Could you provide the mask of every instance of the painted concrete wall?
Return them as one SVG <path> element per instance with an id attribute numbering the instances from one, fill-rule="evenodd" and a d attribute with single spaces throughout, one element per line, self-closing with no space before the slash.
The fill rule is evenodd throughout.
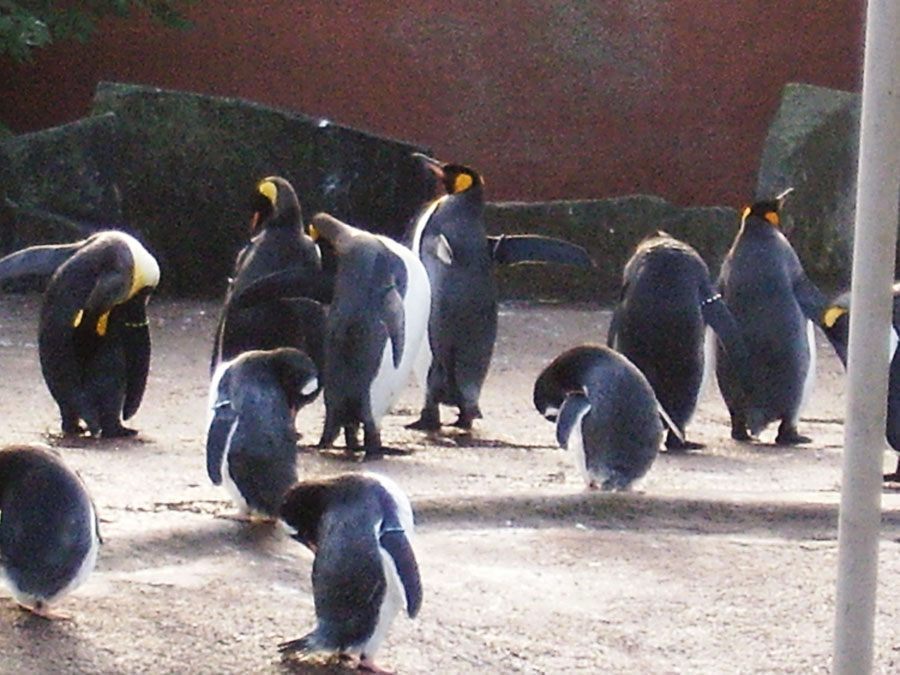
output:
<path id="1" fill-rule="evenodd" d="M 858 91 L 860 81 L 863 4 L 857 1 L 681 0 L 497 0 L 491 3 L 387 2 L 368 0 L 206 0 L 190 11 L 197 27 L 189 32 L 168 32 L 139 17 L 127 23 L 111 23 L 88 45 L 58 45 L 40 54 L 34 64 L 19 66 L 0 61 L 0 119 L 19 132 L 69 121 L 88 113 L 94 87 L 99 80 L 127 81 L 249 99 L 324 117 L 433 148 L 440 158 L 476 165 L 485 174 L 489 199 L 548 200 L 653 193 L 682 205 L 740 204 L 752 196 L 761 148 L 784 84 L 790 80 Z"/>

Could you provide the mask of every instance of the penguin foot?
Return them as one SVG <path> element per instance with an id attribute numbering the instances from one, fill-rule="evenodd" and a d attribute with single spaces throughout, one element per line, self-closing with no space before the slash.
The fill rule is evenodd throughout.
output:
<path id="1" fill-rule="evenodd" d="M 896 472 L 892 473 L 883 475 L 883 482 L 900 482 L 900 472 Z"/>
<path id="2" fill-rule="evenodd" d="M 363 461 L 370 461 L 382 459 L 386 456 L 407 456 L 412 454 L 411 450 L 386 446 L 381 446 L 379 447 L 366 449 Z"/>
<path id="3" fill-rule="evenodd" d="M 671 452 L 675 453 L 701 449 L 706 447 L 705 444 L 685 440 L 683 441 L 674 434 L 669 431 L 665 443 L 666 448 Z"/>
<path id="4" fill-rule="evenodd" d="M 753 440 L 752 436 L 748 432 L 745 428 L 732 427 L 731 435 L 732 439 L 742 442 L 749 442 Z"/>
<path id="5" fill-rule="evenodd" d="M 464 408 L 460 410 L 459 417 L 453 424 L 454 427 L 460 428 L 466 430 L 472 430 L 473 421 L 482 417 L 480 410 L 476 407 L 474 409 Z"/>
<path id="6" fill-rule="evenodd" d="M 83 436 L 88 432 L 87 427 L 77 420 L 73 423 L 67 422 L 63 422 L 62 427 L 62 433 L 64 437 L 72 437 Z"/>
<path id="7" fill-rule="evenodd" d="M 441 426 L 439 414 L 437 410 L 426 408 L 422 409 L 419 419 L 405 426 L 405 428 L 409 429 L 425 431 L 435 431 L 439 430 Z"/>
<path id="8" fill-rule="evenodd" d="M 377 666 L 372 659 L 366 658 L 361 658 L 357 668 L 359 671 L 373 673 L 380 675 L 393 675 L 392 671 L 385 670 Z"/>
<path id="9" fill-rule="evenodd" d="M 102 430 L 102 438 L 124 438 L 136 436 L 138 432 L 137 430 L 125 427 L 120 425 L 120 426 Z"/>
<path id="10" fill-rule="evenodd" d="M 812 442 L 812 438 L 799 434 L 795 428 L 782 425 L 779 430 L 775 440 L 775 445 L 792 445 L 803 444 Z"/>
<path id="11" fill-rule="evenodd" d="M 19 607 L 23 610 L 28 611 L 35 615 L 48 620 L 61 620 L 68 621 L 74 618 L 70 615 L 63 612 L 53 611 L 46 603 L 39 601 L 33 606 L 29 606 L 20 604 Z"/>

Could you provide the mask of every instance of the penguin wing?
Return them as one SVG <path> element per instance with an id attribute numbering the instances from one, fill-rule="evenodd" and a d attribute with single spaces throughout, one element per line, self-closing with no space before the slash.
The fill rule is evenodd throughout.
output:
<path id="1" fill-rule="evenodd" d="M 701 287 L 701 293 L 704 298 L 701 302 L 701 313 L 705 322 L 714 330 L 726 353 L 730 367 L 736 372 L 746 394 L 749 394 L 752 381 L 752 372 L 749 353 L 741 332 L 731 313 L 720 294 L 713 289 L 709 283 Z"/>
<path id="2" fill-rule="evenodd" d="M 319 390 L 319 380 L 317 376 L 317 370 L 311 359 L 305 353 L 293 348 L 278 348 L 273 355 L 273 362 L 276 376 L 290 408 L 296 411 L 301 407 L 314 399 Z"/>
<path id="3" fill-rule="evenodd" d="M 386 327 L 391 344 L 394 369 L 399 367 L 404 350 L 405 328 L 405 312 L 402 298 L 396 285 L 392 284 L 389 288 L 384 290 L 381 300 L 381 320 Z"/>
<path id="4" fill-rule="evenodd" d="M 388 521 L 383 522 L 379 534 L 379 544 L 390 555 L 393 560 L 405 592 L 408 616 L 412 618 L 416 616 L 421 606 L 423 592 L 417 562 L 411 545 L 402 526 L 393 518 L 394 523 L 388 526 Z"/>
<path id="5" fill-rule="evenodd" d="M 795 297 L 805 316 L 814 323 L 822 327 L 824 314 L 828 304 L 825 297 L 818 288 L 808 277 L 804 272 L 800 276 L 795 279 L 793 287 Z"/>
<path id="6" fill-rule="evenodd" d="M 556 434 L 559 445 L 564 448 L 568 446 L 568 439 L 574 427 L 590 409 L 591 405 L 589 400 L 585 393 L 581 392 L 572 392 L 567 394 L 560 408 L 557 418 Z"/>
<path id="7" fill-rule="evenodd" d="M 0 259 L 0 281 L 27 276 L 50 277 L 57 268 L 79 250 L 84 243 L 83 241 L 59 245 L 46 245 L 30 247 L 10 254 Z"/>
<path id="8" fill-rule="evenodd" d="M 334 291 L 334 276 L 322 270 L 303 266 L 295 266 L 264 275 L 233 295 L 229 301 L 229 307 L 236 309 L 244 308 L 287 297 L 305 297 L 327 304 L 331 303 Z"/>
<path id="9" fill-rule="evenodd" d="M 124 348 L 126 389 L 123 407 L 123 417 L 126 421 L 135 414 L 141 404 L 146 385 L 150 362 L 151 344 L 148 320 L 146 314 L 146 297 L 139 296 L 123 304 L 117 311 L 117 321 L 122 320 L 122 343 Z"/>
<path id="10" fill-rule="evenodd" d="M 214 415 L 207 432 L 206 450 L 207 458 L 207 472 L 213 484 L 219 486 L 222 482 L 222 471 L 224 459 L 239 419 L 238 413 L 230 407 L 230 401 L 216 402 Z"/>
<path id="11" fill-rule="evenodd" d="M 584 268 L 594 268 L 596 264 L 584 248 L 564 240 L 536 235 L 501 235 L 487 237 L 490 258 L 496 263 L 512 265 L 522 263 L 552 263 L 568 265 Z"/>

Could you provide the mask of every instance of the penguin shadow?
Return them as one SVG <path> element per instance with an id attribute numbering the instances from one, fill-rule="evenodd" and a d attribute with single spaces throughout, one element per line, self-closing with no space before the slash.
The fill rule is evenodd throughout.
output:
<path id="1" fill-rule="evenodd" d="M 48 431 L 43 434 L 44 442 L 52 447 L 58 448 L 93 449 L 104 451 L 117 451 L 125 447 L 136 447 L 156 443 L 154 439 L 146 438 L 138 434 L 131 436 L 110 438 L 87 436 L 77 436 Z"/>
<path id="2" fill-rule="evenodd" d="M 279 672 L 295 674 L 311 674 L 319 675 L 355 673 L 361 672 L 355 666 L 351 659 L 342 659 L 335 656 L 327 658 L 314 655 L 310 656 L 285 656 L 279 663 Z"/>

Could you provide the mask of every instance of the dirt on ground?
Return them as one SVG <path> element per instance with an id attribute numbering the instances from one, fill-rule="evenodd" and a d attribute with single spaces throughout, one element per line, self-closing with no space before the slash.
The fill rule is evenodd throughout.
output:
<path id="1" fill-rule="evenodd" d="M 299 470 L 301 479 L 365 470 L 384 472 L 398 481 L 411 497 L 417 520 L 415 545 L 424 587 L 424 606 L 414 621 L 399 615 L 377 657 L 378 664 L 401 673 L 828 673 L 832 646 L 844 384 L 843 369 L 823 339 L 819 343 L 818 383 L 799 430 L 814 439 L 808 446 L 774 447 L 774 426 L 754 445 L 731 441 L 724 407 L 715 385 L 709 386 L 687 434 L 707 447 L 688 454 L 661 454 L 643 481 L 629 493 L 588 493 L 570 455 L 556 446 L 553 427 L 532 408 L 533 379 L 552 358 L 575 343 L 604 341 L 610 312 L 588 305 L 503 304 L 495 356 L 482 398 L 483 417 L 470 435 L 449 427 L 430 437 L 403 427 L 417 417 L 423 393 L 412 383 L 383 424 L 384 444 L 411 449 L 413 454 L 363 464 L 346 460 L 341 452 L 314 451 L 324 416 L 321 399 L 300 412 Z M 224 490 L 208 482 L 204 454 L 209 355 L 219 305 L 215 302 L 153 300 L 150 308 L 153 343 L 152 366 L 144 403 L 131 423 L 141 433 L 133 440 L 61 439 L 56 407 L 41 377 L 36 346 L 39 295 L 0 295 L 0 444 L 40 442 L 51 444 L 84 479 L 98 507 L 104 543 L 94 575 L 59 606 L 74 620 L 49 622 L 18 609 L 4 586 L 0 592 L 0 673 L 341 673 L 347 667 L 318 660 L 282 663 L 276 644 L 306 633 L 315 623 L 310 578 L 312 554 L 275 526 L 252 526 L 214 517 L 234 510 Z M 877 672 L 900 672 L 900 496 L 886 487 L 880 562 L 875 656 Z M 885 452 L 885 467 L 892 470 L 897 456 Z"/>

